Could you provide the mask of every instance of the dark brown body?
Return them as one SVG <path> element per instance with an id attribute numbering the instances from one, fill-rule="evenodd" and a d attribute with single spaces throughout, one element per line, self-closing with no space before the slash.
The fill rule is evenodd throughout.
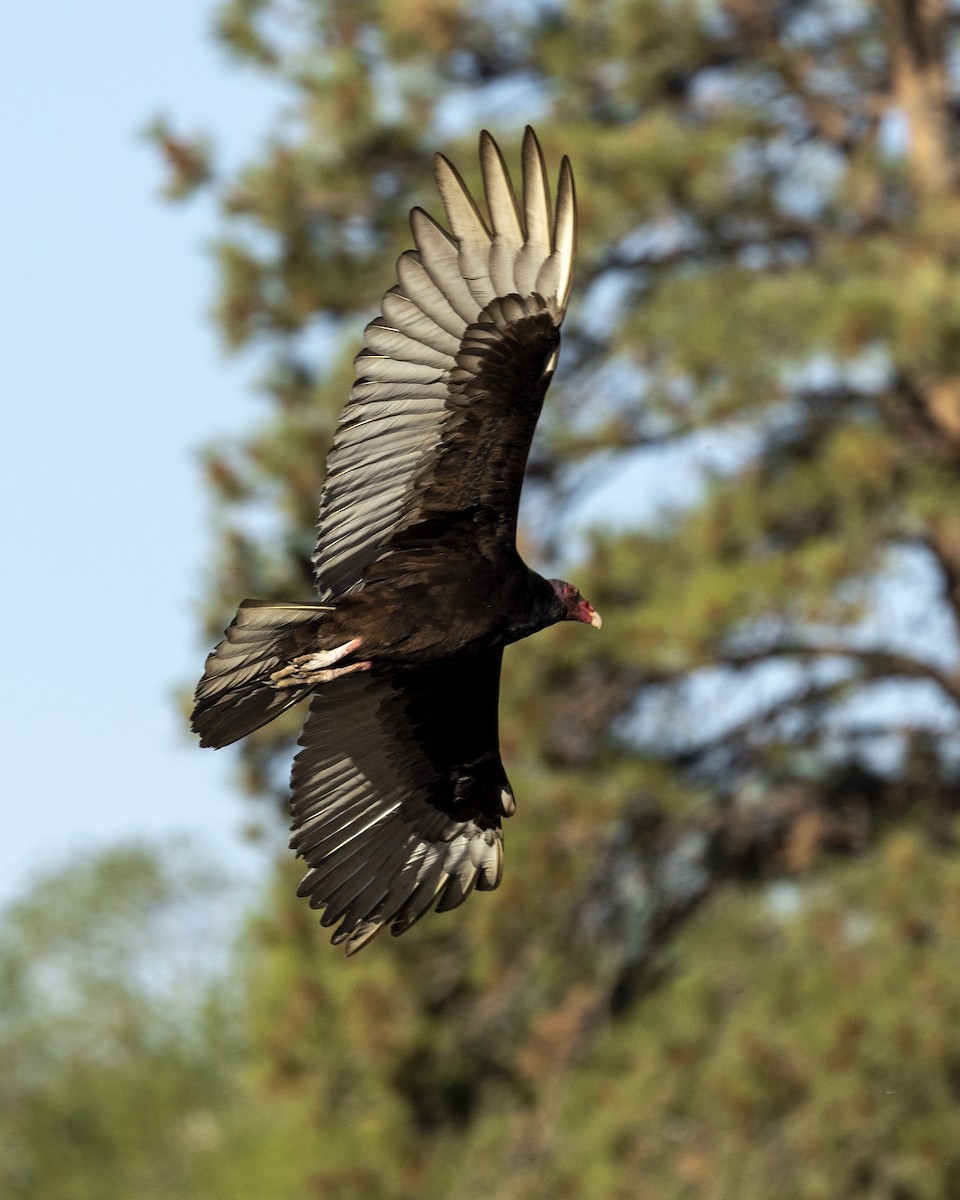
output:
<path id="1" fill-rule="evenodd" d="M 342 598 L 318 629 L 325 648 L 359 636 L 364 642 L 354 657 L 374 662 L 410 666 L 422 665 L 457 654 L 474 654 L 503 647 L 564 618 L 565 613 L 548 581 L 527 568 L 511 545 L 494 557 L 474 555 L 440 560 L 428 550 L 408 550 L 389 557 L 381 574 L 375 565 L 361 591 Z"/>

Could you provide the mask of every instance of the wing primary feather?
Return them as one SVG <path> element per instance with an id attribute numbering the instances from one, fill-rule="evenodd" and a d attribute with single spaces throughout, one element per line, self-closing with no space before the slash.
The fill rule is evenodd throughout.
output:
<path id="1" fill-rule="evenodd" d="M 347 915 L 359 896 L 371 886 L 383 886 L 382 882 L 377 879 L 375 869 L 373 875 L 359 887 L 354 878 L 369 867 L 364 858 L 355 868 L 337 887 L 318 898 L 318 908 L 321 904 L 325 907 L 319 923 L 325 928 L 338 923 Z"/>
<path id="2" fill-rule="evenodd" d="M 364 339 L 367 347 L 378 354 L 384 354 L 444 370 L 450 366 L 451 356 L 429 343 L 414 338 L 405 332 L 388 326 L 382 317 L 376 319 L 367 326 Z"/>
<path id="3" fill-rule="evenodd" d="M 419 864 L 413 860 L 408 860 L 391 878 L 388 888 L 377 902 L 364 916 L 363 920 L 376 920 L 383 924 L 391 922 L 410 897 L 417 883 L 419 874 Z"/>
<path id="4" fill-rule="evenodd" d="M 480 157 L 486 200 L 493 230 L 493 242 L 490 250 L 489 273 L 494 290 L 498 296 L 506 295 L 516 290 L 515 272 L 517 259 L 525 240 L 516 197 L 508 171 L 498 146 L 490 134 L 485 129 L 480 136 Z"/>
<path id="5" fill-rule="evenodd" d="M 469 861 L 469 856 L 465 857 L 452 867 L 448 867 L 449 878 L 438 897 L 436 907 L 437 912 L 449 911 L 463 903 L 472 891 L 480 874 L 479 869 Z"/>
<path id="6" fill-rule="evenodd" d="M 458 243 L 422 209 L 417 207 L 411 211 L 410 222 L 420 261 L 433 282 L 453 309 L 468 325 L 477 319 L 478 304 L 461 272 Z"/>
<path id="7" fill-rule="evenodd" d="M 358 848 L 380 837 L 383 829 L 397 827 L 397 812 L 403 801 L 399 799 L 372 813 L 370 797 L 368 792 L 348 810 L 335 814 L 328 829 L 311 844 L 298 849 L 300 856 L 310 861 L 312 866 L 322 874 L 333 869 L 333 861 L 345 853 L 349 858 Z"/>
<path id="8" fill-rule="evenodd" d="M 325 914 L 320 924 L 329 926 L 363 902 L 362 898 L 371 886 L 376 886 L 385 892 L 393 871 L 388 874 L 382 872 L 382 868 L 392 859 L 400 859 L 404 849 L 404 843 L 399 844 L 388 836 L 355 852 L 347 859 L 338 863 L 328 876 L 318 879 L 314 888 L 315 895 L 312 903 L 314 907 L 327 906 L 331 915 Z M 367 913 L 357 911 L 354 916 L 361 917 Z M 363 877 L 361 881 L 356 880 L 359 875 Z"/>
<path id="9" fill-rule="evenodd" d="M 366 382 L 433 384 L 439 382 L 437 367 L 399 359 L 382 354 L 372 353 L 368 348 L 358 354 L 355 359 L 359 380 Z"/>
<path id="10" fill-rule="evenodd" d="M 361 888 L 357 889 L 353 898 L 342 914 L 344 923 L 336 936 L 342 940 L 345 933 L 365 921 L 389 919 L 391 914 L 386 911 L 386 903 L 392 881 L 402 873 L 403 865 L 401 855 L 405 847 L 393 846 L 394 854 L 385 857 L 384 862 L 388 863 L 387 871 L 378 870 Z M 397 860 L 395 864 L 389 864 L 390 858 Z"/>
<path id="11" fill-rule="evenodd" d="M 525 243 L 518 257 L 515 270 L 516 290 L 522 296 L 533 291 L 541 267 L 552 252 L 553 232 L 548 176 L 540 145 L 530 126 L 525 129 L 522 147 L 523 208 Z"/>
<path id="12" fill-rule="evenodd" d="M 486 198 L 494 237 L 500 236 L 519 246 L 523 240 L 523 230 L 517 200 L 510 176 L 499 147 L 488 131 L 482 130 L 480 137 L 480 159 Z"/>
<path id="13" fill-rule="evenodd" d="M 564 310 L 568 302 L 576 256 L 576 197 L 573 173 L 569 158 L 565 155 L 560 166 L 556 212 L 554 249 L 560 255 L 563 266 L 557 297 L 559 307 Z"/>
<path id="14" fill-rule="evenodd" d="M 435 177 L 451 230 L 458 244 L 458 260 L 461 274 L 479 308 L 484 307 L 495 295 L 489 275 L 489 260 L 491 235 L 473 199 L 456 169 L 441 153 L 435 157 Z"/>
<path id="15" fill-rule="evenodd" d="M 446 298 L 433 282 L 416 252 L 407 250 L 397 260 L 397 274 L 404 295 L 440 327 L 459 340 L 462 336 L 467 324 L 455 311 Z"/>
<path id="16" fill-rule="evenodd" d="M 441 326 L 419 307 L 395 285 L 384 296 L 381 307 L 385 319 L 412 338 L 431 345 L 451 356 L 455 354 L 459 346 L 460 338 Z"/>
<path id="17" fill-rule="evenodd" d="M 371 921 L 369 922 L 360 922 L 350 934 L 344 947 L 346 956 L 350 957 L 370 943 L 385 927 L 385 922 Z"/>
<path id="18" fill-rule="evenodd" d="M 562 162 L 559 176 L 553 249 L 549 257 L 538 272 L 535 288 L 544 297 L 555 297 L 561 317 L 568 301 L 571 286 L 576 253 L 576 207 L 573 177 L 569 160 L 565 157 Z"/>
<path id="19" fill-rule="evenodd" d="M 325 871 L 331 869 L 328 860 L 345 853 L 350 856 L 364 843 L 363 839 L 351 848 L 351 843 L 365 834 L 375 831 L 378 837 L 383 828 L 394 825 L 392 820 L 401 804 L 400 800 L 372 816 L 369 815 L 370 795 L 365 793 L 347 809 L 340 810 L 331 818 L 330 826 L 317 831 L 315 836 L 296 843 L 291 840 L 291 847 L 297 851 L 298 855 L 310 862 L 315 872 L 315 882 L 319 882 Z M 365 824 L 360 823 L 369 816 Z"/>
<path id="20" fill-rule="evenodd" d="M 453 235 L 457 240 L 468 239 L 475 245 L 490 244 L 491 234 L 477 206 L 456 167 L 440 152 L 435 157 L 435 178 Z"/>
<path id="21" fill-rule="evenodd" d="M 487 847 L 486 851 L 477 854 L 478 847 L 474 845 L 481 840 L 475 837 L 471 844 L 471 860 L 476 862 L 479 872 L 476 887 L 478 891 L 491 891 L 496 889 L 501 882 L 503 865 L 503 842 L 501 836 L 497 836 L 491 843 L 484 843 Z"/>
<path id="22" fill-rule="evenodd" d="M 396 937 L 407 931 L 431 909 L 446 881 L 446 875 L 438 871 L 433 871 L 430 876 L 420 881 L 391 922 L 391 934 Z"/>

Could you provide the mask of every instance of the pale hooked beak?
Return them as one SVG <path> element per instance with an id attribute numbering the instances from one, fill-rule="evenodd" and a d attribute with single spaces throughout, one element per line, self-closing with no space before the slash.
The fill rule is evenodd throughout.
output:
<path id="1" fill-rule="evenodd" d="M 573 614 L 573 618 L 587 624 L 589 624 L 598 629 L 602 627 L 602 620 L 600 615 L 588 601 L 581 598 Z"/>

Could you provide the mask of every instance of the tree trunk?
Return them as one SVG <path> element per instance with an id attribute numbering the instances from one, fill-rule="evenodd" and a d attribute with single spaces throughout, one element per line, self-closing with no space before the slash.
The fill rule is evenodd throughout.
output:
<path id="1" fill-rule="evenodd" d="M 954 175 L 948 132 L 948 112 L 949 94 L 945 47 L 947 21 L 945 0 L 885 0 L 885 9 L 890 51 L 891 102 L 902 111 L 907 123 L 909 135 L 907 158 L 915 188 L 921 197 L 945 196 L 952 187 Z"/>

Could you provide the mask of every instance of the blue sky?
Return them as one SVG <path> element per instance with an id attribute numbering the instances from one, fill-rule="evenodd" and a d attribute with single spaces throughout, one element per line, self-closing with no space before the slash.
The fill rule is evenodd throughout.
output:
<path id="1" fill-rule="evenodd" d="M 118 0 L 52 7 L 21 2 L 7 11 L 0 53 L 0 132 L 4 183 L 0 191 L 4 293 L 0 359 L 0 479 L 3 556 L 9 579 L 0 591 L 4 654 L 2 702 L 4 829 L 0 842 L 0 901 L 16 893 L 30 874 L 56 863 L 72 851 L 131 836 L 195 831 L 224 866 L 255 878 L 260 854 L 245 848 L 238 830 L 251 815 L 230 789 L 230 753 L 201 752 L 182 728 L 172 699 L 174 688 L 198 674 L 206 648 L 198 640 L 194 611 L 208 547 L 207 508 L 194 452 L 203 442 L 238 429 L 257 415 L 249 364 L 224 358 L 207 315 L 214 274 L 203 248 L 217 227 L 208 202 L 170 208 L 158 198 L 161 170 L 137 132 L 160 110 L 187 130 L 205 126 L 223 135 L 228 156 L 248 151 L 277 105 L 265 83 L 228 65 L 208 35 L 213 5 L 194 0 L 149 4 Z"/>

